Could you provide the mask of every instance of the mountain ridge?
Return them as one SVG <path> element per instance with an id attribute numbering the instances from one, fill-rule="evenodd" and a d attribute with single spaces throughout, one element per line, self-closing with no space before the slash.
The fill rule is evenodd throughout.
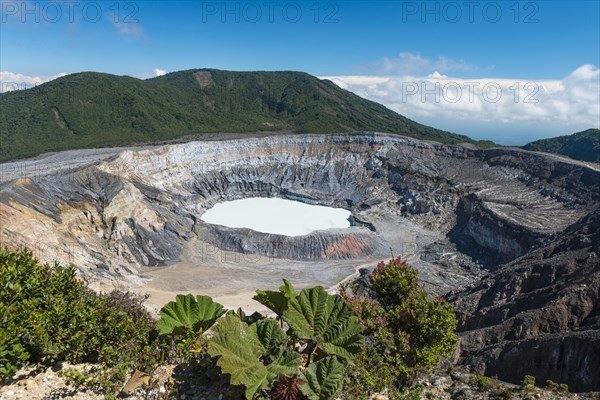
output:
<path id="1" fill-rule="evenodd" d="M 584 131 L 574 133 L 569 135 L 565 135 L 544 139 L 534 141 L 522 146 L 523 150 L 538 151 L 556 154 L 569 157 L 576 160 L 600 163 L 600 129 L 591 128 Z"/>
<path id="2" fill-rule="evenodd" d="M 300 133 L 335 133 L 357 131 L 375 131 L 392 133 L 450 144 L 470 143 L 483 147 L 494 146 L 494 142 L 473 140 L 466 136 L 452 133 L 423 125 L 402 116 L 380 104 L 362 98 L 337 86 L 332 81 L 322 80 L 303 72 L 282 71 L 278 72 L 237 72 L 212 69 L 191 69 L 144 80 L 131 77 L 94 72 L 82 72 L 61 77 L 31 89 L 0 94 L 0 139 L 3 145 L 0 151 L 0 162 L 35 156 L 43 153 L 64 150 L 115 146 L 178 139 L 188 135 L 222 132 L 240 133 L 244 132 L 285 131 Z"/>

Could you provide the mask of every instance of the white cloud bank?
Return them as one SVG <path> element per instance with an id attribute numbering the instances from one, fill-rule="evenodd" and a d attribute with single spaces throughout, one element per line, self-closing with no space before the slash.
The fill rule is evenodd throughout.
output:
<path id="1" fill-rule="evenodd" d="M 544 80 L 530 81 L 519 79 L 497 79 L 489 78 L 467 79 L 452 78 L 438 72 L 422 77 L 408 75 L 398 76 L 385 75 L 371 76 L 338 76 L 320 77 L 332 81 L 341 87 L 368 99 L 378 102 L 403 115 L 420 122 L 470 135 L 474 137 L 492 139 L 504 144 L 522 144 L 537 138 L 575 132 L 592 127 L 600 127 L 600 70 L 597 66 L 586 64 L 578 68 L 562 80 Z"/>
<path id="2" fill-rule="evenodd" d="M 9 71 L 0 71 L 0 93 L 2 93 L 17 90 L 28 89 L 66 75 L 68 73 L 61 73 L 51 76 L 31 76 Z M 137 77 L 141 79 L 145 79 L 164 75 L 168 73 L 168 71 L 160 68 L 154 68 L 151 72 L 145 73 Z"/>
<path id="3" fill-rule="evenodd" d="M 9 71 L 0 71 L 0 93 L 16 90 L 27 89 L 66 75 L 68 73 L 62 73 L 52 76 L 30 76 L 18 73 L 14 73 Z"/>

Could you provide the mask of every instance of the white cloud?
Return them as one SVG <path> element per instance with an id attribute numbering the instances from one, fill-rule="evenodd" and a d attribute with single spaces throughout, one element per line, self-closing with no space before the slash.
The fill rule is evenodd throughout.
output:
<path id="1" fill-rule="evenodd" d="M 66 73 L 62 73 L 52 76 L 30 76 L 18 73 L 7 71 L 0 71 L 0 93 L 16 90 L 27 89 L 41 84 L 66 75 Z"/>
<path id="2" fill-rule="evenodd" d="M 113 23 L 116 28 L 118 33 L 123 36 L 131 38 L 140 38 L 145 37 L 145 33 L 139 22 L 135 21 L 136 22 L 126 22 L 122 21 L 116 22 L 113 21 Z"/>
<path id="3" fill-rule="evenodd" d="M 140 79 L 147 79 L 156 77 L 164 75 L 168 73 L 169 73 L 169 71 L 159 68 L 155 68 L 151 71 L 142 73 L 143 74 L 137 75 L 133 75 L 136 77 Z"/>
<path id="4" fill-rule="evenodd" d="M 574 80 L 587 81 L 599 78 L 600 74 L 600 69 L 590 64 L 585 64 L 576 69 L 574 72 L 570 74 L 568 78 Z"/>
<path id="5" fill-rule="evenodd" d="M 393 58 L 384 57 L 365 68 L 377 74 L 385 74 L 410 75 L 419 74 L 422 76 L 426 74 L 455 71 L 470 71 L 476 69 L 476 67 L 467 63 L 462 60 L 453 60 L 444 56 L 440 56 L 436 59 L 431 59 L 423 57 L 419 53 L 401 52 L 397 57 Z"/>
<path id="6" fill-rule="evenodd" d="M 536 80 L 479 78 L 475 79 L 451 78 L 436 71 L 424 77 L 407 75 L 349 76 L 323 77 L 333 81 L 339 86 L 366 98 L 383 104 L 394 111 L 423 123 L 428 123 L 447 130 L 462 128 L 460 132 L 483 138 L 487 135 L 480 130 L 502 132 L 523 132 L 524 125 L 532 135 L 539 137 L 544 129 L 548 132 L 568 133 L 591 127 L 600 127 L 600 69 L 596 66 L 587 64 L 578 68 L 565 78 L 558 80 Z M 478 135 L 463 129 L 469 125 L 478 127 Z M 521 142 L 528 141 L 524 139 L 514 139 Z"/>
<path id="7" fill-rule="evenodd" d="M 448 76 L 446 75 L 440 74 L 440 73 L 436 71 L 426 77 L 431 78 L 448 78 Z"/>

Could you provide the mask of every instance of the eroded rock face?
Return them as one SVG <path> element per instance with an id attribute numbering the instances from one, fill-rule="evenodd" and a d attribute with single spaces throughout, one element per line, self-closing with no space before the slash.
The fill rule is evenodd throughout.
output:
<path id="1" fill-rule="evenodd" d="M 448 146 L 382 134 L 359 133 L 340 135 L 298 135 L 178 144 L 135 150 L 125 150 L 108 159 L 70 168 L 70 162 L 46 175 L 7 181 L 0 186 L 0 242 L 38 248 L 42 259 L 71 262 L 79 266 L 92 278 L 120 279 L 124 276 L 135 279 L 139 266 L 161 266 L 177 261 L 190 238 L 199 236 L 225 249 L 293 259 L 380 258 L 388 255 L 404 239 L 396 237 L 389 224 L 407 219 L 423 227 L 449 236 L 465 254 L 476 259 L 480 253 L 488 254 L 479 261 L 491 266 L 526 253 L 550 235 L 573 223 L 599 201 L 599 172 L 579 164 L 528 152 L 512 150 L 474 150 L 459 146 Z M 348 208 L 352 213 L 357 225 L 342 232 L 318 232 L 296 239 L 257 235 L 208 226 L 198 218 L 204 211 L 220 201 L 259 196 L 276 196 L 316 204 Z"/>
<path id="2" fill-rule="evenodd" d="M 459 318 L 459 329 L 461 336 L 458 357 L 476 373 L 497 375 L 502 379 L 518 383 L 525 374 L 534 375 L 541 383 L 550 380 L 566 383 L 574 391 L 591 391 L 600 389 L 600 313 L 600 208 L 553 237 L 542 247 L 501 267 L 472 288 L 447 296 L 455 305 Z"/>
<path id="3" fill-rule="evenodd" d="M 208 243 L 224 250 L 242 253 L 259 254 L 264 256 L 282 259 L 303 260 L 316 260 L 359 259 L 372 256 L 383 257 L 382 251 L 383 245 L 380 238 L 367 229 L 330 229 L 326 231 L 318 231 L 298 237 L 292 237 L 258 232 L 248 229 L 238 229 L 206 224 L 202 231 L 201 238 Z"/>

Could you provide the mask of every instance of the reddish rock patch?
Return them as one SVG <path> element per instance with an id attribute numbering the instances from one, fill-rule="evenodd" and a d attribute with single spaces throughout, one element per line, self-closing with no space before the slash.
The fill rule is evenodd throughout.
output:
<path id="1" fill-rule="evenodd" d="M 204 88 L 213 84 L 214 83 L 212 77 L 211 73 L 208 71 L 198 71 L 193 74 L 194 76 L 201 88 Z"/>
<path id="2" fill-rule="evenodd" d="M 369 255 L 370 246 L 363 239 L 356 237 L 345 237 L 340 240 L 330 243 L 323 253 L 323 258 L 328 259 L 340 259 L 360 257 Z"/>

